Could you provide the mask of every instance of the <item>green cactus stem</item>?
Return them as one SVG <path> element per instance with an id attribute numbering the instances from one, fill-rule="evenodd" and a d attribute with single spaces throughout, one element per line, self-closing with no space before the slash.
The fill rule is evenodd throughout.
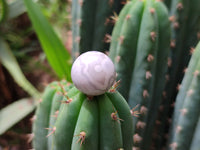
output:
<path id="1" fill-rule="evenodd" d="M 190 150 L 199 150 L 200 146 L 200 135 L 199 137 L 200 133 L 200 119 L 199 119 L 197 124 L 196 127 L 195 132 L 194 130 L 194 135 L 192 139 L 192 142 L 190 146 Z"/>
<path id="2" fill-rule="evenodd" d="M 167 7 L 168 8 L 170 8 L 172 1 L 173 0 L 163 0 L 163 1 Z"/>
<path id="3" fill-rule="evenodd" d="M 101 95 L 97 96 L 89 97 L 80 91 L 75 87 L 64 82 L 55 82 L 46 87 L 42 100 L 37 109 L 36 114 L 36 118 L 34 122 L 33 129 L 34 136 L 33 143 L 33 147 L 38 150 L 48 150 L 52 149 L 61 150 L 65 149 L 74 150 L 90 150 L 121 149 L 132 150 L 133 142 L 133 131 L 132 116 L 128 105 L 123 97 L 114 89 L 111 90 Z"/>
<path id="4" fill-rule="evenodd" d="M 161 105 L 162 111 L 158 114 L 160 114 L 159 121 L 161 124 L 159 128 L 157 126 L 156 129 L 157 130 L 161 140 L 154 142 L 160 145 L 156 147 L 162 150 L 162 146 L 166 144 L 166 140 L 164 135 L 169 131 L 165 129 L 171 125 L 167 122 L 172 116 L 173 108 L 173 104 L 176 98 L 177 93 L 179 89 L 179 86 L 181 82 L 191 56 L 197 43 L 200 38 L 199 34 L 200 28 L 200 0 L 183 1 L 185 0 L 172 0 L 171 2 L 170 15 L 169 19 L 171 23 L 171 42 L 170 46 L 171 46 L 170 56 L 168 60 L 168 66 L 167 81 L 165 87 L 165 94 L 162 101 Z"/>
<path id="5" fill-rule="evenodd" d="M 58 106 L 62 99 L 61 98 L 58 102 L 57 100 L 58 94 L 56 93 L 57 91 L 60 87 L 58 84 L 58 82 L 53 82 L 49 85 L 48 85 L 44 92 L 43 97 L 38 107 L 34 118 L 37 119 L 34 121 L 33 128 L 34 136 L 36 137 L 33 141 L 33 147 L 36 149 L 40 150 L 45 149 L 43 150 L 48 149 L 48 145 L 46 144 L 48 141 L 46 137 L 48 134 L 48 130 L 47 130 L 44 128 L 48 128 L 49 123 L 51 123 L 55 122 L 52 116 L 51 120 L 49 116 L 56 114 L 54 113 L 56 112 L 52 112 L 56 109 L 52 109 L 53 111 L 51 112 L 51 107 L 55 107 L 53 106 L 52 105 L 52 100 L 55 104 L 57 101 L 56 107 L 60 107 Z M 63 81 L 63 85 L 68 84 Z M 38 128 L 39 127 L 41 128 Z M 41 144 L 38 144 L 39 143 Z"/>
<path id="6" fill-rule="evenodd" d="M 111 19 L 115 12 L 117 15 L 121 9 L 123 5 L 121 0 L 72 0 L 72 22 L 73 42 L 73 46 L 72 55 L 74 59 L 78 56 L 84 52 L 91 50 L 108 51 L 109 47 L 109 39 L 105 40 L 107 37 L 108 39 L 111 32 L 114 24 L 114 20 Z"/>
<path id="7" fill-rule="evenodd" d="M 176 99 L 175 108 L 173 118 L 172 127 L 171 132 L 169 149 L 174 150 L 172 149 L 181 150 L 188 150 L 190 147 L 194 133 L 197 124 L 199 119 L 200 113 L 200 108 L 199 110 L 200 104 L 200 59 L 199 61 L 200 53 L 200 43 L 199 43 L 196 48 L 191 59 L 186 73 L 182 82 L 181 87 Z"/>
<path id="8" fill-rule="evenodd" d="M 167 70 L 167 58 L 169 53 L 170 37 L 170 24 L 168 18 L 168 13 L 167 9 L 162 2 L 154 0 L 143 1 L 139 0 L 133 0 L 125 5 L 120 14 L 117 22 L 113 30 L 109 56 L 113 61 L 116 69 L 117 75 L 117 80 L 121 80 L 121 83 L 119 87 L 119 90 L 123 96 L 127 99 L 131 107 L 134 107 L 139 104 L 140 111 L 141 115 L 137 118 L 133 119 L 135 123 L 137 119 L 136 127 L 135 136 L 135 146 L 140 148 L 144 150 L 149 148 L 151 142 L 152 132 L 157 114 L 159 105 L 161 101 L 162 92 L 164 88 L 165 80 L 165 74 Z"/>

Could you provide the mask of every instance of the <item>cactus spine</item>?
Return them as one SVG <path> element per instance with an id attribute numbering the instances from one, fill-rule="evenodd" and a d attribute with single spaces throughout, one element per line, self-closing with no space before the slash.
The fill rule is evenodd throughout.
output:
<path id="1" fill-rule="evenodd" d="M 180 90 L 177 96 L 176 101 L 173 119 L 171 132 L 170 143 L 170 148 L 168 149 L 182 150 L 186 150 L 190 149 L 190 146 L 194 147 L 195 142 L 191 145 L 192 141 L 196 140 L 194 135 L 195 129 L 196 127 L 198 131 L 199 126 L 197 126 L 200 114 L 200 108 L 199 110 L 200 104 L 200 58 L 200 43 L 199 43 L 196 48 L 194 53 L 191 59 L 186 73 L 182 82 Z M 187 137 L 187 140 L 184 139 Z"/>
<path id="2" fill-rule="evenodd" d="M 117 78 L 122 81 L 119 90 L 123 96 L 127 99 L 131 107 L 133 107 L 139 104 L 141 114 L 138 120 L 136 125 L 135 140 L 135 146 L 140 148 L 144 150 L 149 149 L 150 141 L 151 143 L 152 132 L 161 99 L 162 92 L 164 88 L 165 79 L 165 75 L 167 68 L 167 59 L 169 51 L 170 39 L 170 24 L 168 18 L 168 12 L 166 8 L 162 2 L 153 0 L 139 1 L 141 0 L 133 0 L 127 4 L 121 11 L 117 22 L 112 34 L 112 40 L 110 50 L 110 57 L 114 62 L 117 74 L 118 74 Z"/>
<path id="3" fill-rule="evenodd" d="M 38 150 L 45 150 L 52 149 L 61 150 L 65 149 L 78 150 L 95 150 L 114 149 L 118 149 L 122 148 L 127 150 L 131 150 L 133 145 L 132 134 L 133 136 L 133 131 L 132 118 L 129 107 L 123 97 L 116 91 L 111 91 L 99 96 L 88 97 L 73 86 L 68 84 L 64 82 L 55 82 L 50 84 L 46 89 L 44 93 L 43 98 L 37 109 L 36 114 L 36 120 L 34 121 L 33 130 L 34 136 L 33 143 L 33 147 Z"/>
<path id="4" fill-rule="evenodd" d="M 109 17 L 113 16 L 113 12 L 119 13 L 120 9 L 121 9 L 122 5 L 120 0 L 73 0 L 72 3 L 72 22 L 73 42 L 73 46 L 72 55 L 74 59 L 80 54 L 87 51 L 92 50 L 104 51 L 108 50 L 108 44 L 109 43 L 104 42 L 104 38 L 111 33 L 113 25 L 112 19 Z"/>

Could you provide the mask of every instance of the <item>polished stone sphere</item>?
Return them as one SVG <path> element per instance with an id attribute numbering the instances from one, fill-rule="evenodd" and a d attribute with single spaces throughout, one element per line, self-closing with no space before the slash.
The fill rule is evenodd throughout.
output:
<path id="1" fill-rule="evenodd" d="M 71 73 L 72 80 L 77 89 L 78 89 L 87 95 L 91 96 L 100 95 L 106 92 L 113 84 L 115 80 L 116 76 L 116 74 L 113 62 L 111 60 L 108 56 L 101 52 L 95 51 L 91 51 L 84 53 L 77 58 L 73 64 L 72 68 Z"/>

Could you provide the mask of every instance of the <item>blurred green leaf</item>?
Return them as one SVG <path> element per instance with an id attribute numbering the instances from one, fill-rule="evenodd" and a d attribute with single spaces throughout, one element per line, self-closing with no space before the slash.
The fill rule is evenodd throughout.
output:
<path id="1" fill-rule="evenodd" d="M 50 24 L 44 16 L 39 6 L 31 0 L 24 0 L 24 4 L 26 5 L 29 16 L 33 24 L 33 26 L 38 36 L 44 51 L 50 64 L 54 70 L 57 74 L 60 79 L 61 79 L 65 78 L 67 81 L 71 81 L 71 74 L 70 74 L 72 62 L 71 57 L 60 40 Z"/>
<path id="2" fill-rule="evenodd" d="M 0 0 L 0 23 L 5 19 L 7 7 L 6 5 L 6 1 L 4 0 Z"/>
<path id="3" fill-rule="evenodd" d="M 26 6 L 25 8 L 23 0 L 16 0 L 10 3 L 8 3 L 8 12 L 7 19 L 12 19 L 16 17 L 17 17 L 25 12 L 26 12 Z"/>
<path id="4" fill-rule="evenodd" d="M 18 122 L 26 116 L 33 111 L 36 105 L 35 104 L 35 100 L 34 100 L 30 98 L 26 98 L 19 100 L 15 102 L 0 110 L 0 135 L 2 134 Z"/>
<path id="5" fill-rule="evenodd" d="M 3 65 L 9 72 L 15 80 L 18 85 L 20 86 L 28 93 L 33 97 L 38 98 L 40 94 L 26 78 L 22 72 L 18 64 L 16 59 L 12 53 L 7 43 L 0 37 L 0 60 Z"/>

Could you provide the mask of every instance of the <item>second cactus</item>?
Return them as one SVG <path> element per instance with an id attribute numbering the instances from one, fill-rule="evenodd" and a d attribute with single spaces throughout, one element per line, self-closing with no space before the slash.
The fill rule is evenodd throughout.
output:
<path id="1" fill-rule="evenodd" d="M 81 54 L 87 51 L 93 50 L 100 51 L 105 52 L 103 51 L 108 51 L 109 45 L 104 39 L 111 34 L 114 22 L 113 22 L 111 18 L 114 14 L 113 13 L 119 14 L 117 13 L 122 9 L 122 4 L 123 0 L 72 0 L 72 25 L 73 39 L 73 43 L 72 56 L 74 60 Z"/>
<path id="2" fill-rule="evenodd" d="M 41 103 L 40 103 L 36 112 L 36 120 L 34 121 L 33 130 L 34 136 L 33 143 L 33 147 L 38 150 L 46 150 L 50 149 L 63 150 L 93 150 L 118 149 L 123 148 L 127 150 L 132 150 L 132 135 L 133 133 L 132 118 L 128 104 L 118 92 L 107 92 L 102 95 L 93 97 L 92 99 L 87 97 L 87 96 L 74 87 L 64 82 L 52 82 L 46 89 Z"/>
<path id="3" fill-rule="evenodd" d="M 199 43 L 195 49 L 195 50 L 189 63 L 187 71 L 183 79 L 180 89 L 176 98 L 175 108 L 173 116 L 173 120 L 171 130 L 171 135 L 169 139 L 169 150 L 199 150 L 200 146 L 199 139 L 199 130 L 200 126 L 198 122 L 199 122 L 200 110 L 200 78 L 200 41 Z M 187 140 L 185 140 L 186 138 L 187 136 Z"/>
<path id="4" fill-rule="evenodd" d="M 119 17 L 112 34 L 112 40 L 110 50 L 110 57 L 114 62 L 117 74 L 118 74 L 117 79 L 122 81 L 119 90 L 123 96 L 127 99 L 131 107 L 133 107 L 139 104 L 141 116 L 138 119 L 136 126 L 135 140 L 135 146 L 140 148 L 144 150 L 149 149 L 150 141 L 151 143 L 152 132 L 158 110 L 159 105 L 164 87 L 165 81 L 165 75 L 167 68 L 167 60 L 169 52 L 170 40 L 170 25 L 168 17 L 168 13 L 167 9 L 162 2 L 154 0 L 133 0 L 125 5 L 125 6 L 120 13 Z"/>

